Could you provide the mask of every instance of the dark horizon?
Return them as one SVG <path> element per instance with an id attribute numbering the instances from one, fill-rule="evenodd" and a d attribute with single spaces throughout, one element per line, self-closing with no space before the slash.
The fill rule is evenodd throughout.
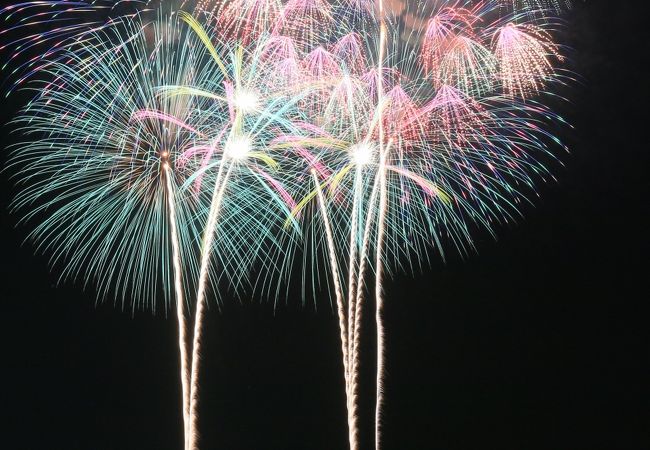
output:
<path id="1" fill-rule="evenodd" d="M 387 368 L 384 449 L 615 450 L 646 450 L 650 447 L 648 378 L 647 289 L 648 147 L 643 113 L 650 99 L 647 71 L 643 66 L 649 51 L 645 10 L 635 1 L 612 7 L 608 0 L 577 1 L 565 16 L 564 43 L 571 47 L 569 67 L 581 78 L 561 91 L 570 101 L 558 103 L 560 114 L 573 126 L 556 129 L 570 152 L 555 151 L 561 162 L 551 169 L 557 180 L 538 185 L 539 196 L 516 224 L 497 227 L 498 241 L 479 233 L 475 252 L 465 258 L 452 254 L 415 276 L 400 274 L 386 281 Z M 62 450 L 171 450 L 183 448 L 175 313 L 121 310 L 109 302 L 97 305 L 94 290 L 70 281 L 58 283 L 60 270 L 49 268 L 47 255 L 35 254 L 33 245 L 23 242 L 29 232 L 8 209 L 14 188 L 7 171 L 2 172 L 2 299 L 6 309 L 0 316 L 3 347 L 2 448 Z M 335 450 L 347 448 L 347 425 L 336 313 L 323 290 L 315 305 L 295 297 L 285 302 L 238 301 L 227 295 L 220 311 L 211 302 L 206 329 L 201 415 L 202 450 Z M 362 352 L 362 449 L 372 448 L 374 404 L 374 309 L 368 304 Z M 0 123 L 6 123 L 23 101 L 19 93 L 5 100 Z M 1 130 L 3 144 L 13 139 L 6 124 Z"/>

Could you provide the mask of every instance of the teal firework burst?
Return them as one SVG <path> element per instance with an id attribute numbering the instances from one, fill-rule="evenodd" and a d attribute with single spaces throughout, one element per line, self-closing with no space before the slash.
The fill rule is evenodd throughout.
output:
<path id="1" fill-rule="evenodd" d="M 170 292 L 165 287 L 173 284 L 170 235 L 166 196 L 175 198 L 181 256 L 189 276 L 196 269 L 191 250 L 195 245 L 197 231 L 194 227 L 198 205 L 195 199 L 179 189 L 192 173 L 177 162 L 184 148 L 196 141 L 200 127 L 207 126 L 199 112 L 206 107 L 196 98 L 164 98 L 156 93 L 160 84 L 185 83 L 212 74 L 210 67 L 197 63 L 204 59 L 201 48 L 191 45 L 189 34 L 178 27 L 173 19 L 148 23 L 133 20 L 90 36 L 83 50 L 68 51 L 41 72 L 41 80 L 32 82 L 28 88 L 35 90 L 36 96 L 15 121 L 26 139 L 14 149 L 10 164 L 17 169 L 20 190 L 13 207 L 24 214 L 24 221 L 39 221 L 30 236 L 40 248 L 53 254 L 53 261 L 64 263 L 63 276 L 81 277 L 85 283 L 97 284 L 101 298 L 110 295 L 124 306 L 156 308 L 156 301 L 170 302 Z M 175 117 L 173 121 L 145 115 L 146 110 Z M 169 167 L 173 192 L 167 192 L 165 166 Z"/>
<path id="2" fill-rule="evenodd" d="M 26 138 L 15 148 L 10 163 L 21 188 L 13 206 L 34 229 L 29 237 L 63 267 L 62 274 L 97 285 L 101 298 L 113 297 L 122 307 L 143 308 L 176 302 L 180 331 L 186 450 L 197 448 L 198 379 L 202 333 L 207 298 L 229 288 L 238 294 L 259 290 L 278 300 L 282 283 L 298 271 L 304 291 L 325 284 L 332 287 L 339 317 L 351 450 L 359 449 L 358 408 L 359 346 L 367 280 L 374 280 L 378 351 L 376 427 L 376 448 L 380 448 L 384 369 L 383 285 L 386 272 L 419 270 L 435 254 L 443 256 L 449 247 L 463 254 L 473 250 L 472 231 L 478 226 L 493 234 L 495 225 L 518 218 L 520 203 L 535 194 L 535 184 L 552 176 L 546 167 L 560 141 L 547 131 L 549 123 L 563 122 L 542 104 L 551 86 L 563 78 L 556 68 L 562 48 L 553 41 L 556 23 L 548 14 L 564 5 L 562 0 L 509 0 L 420 2 L 371 0 L 237 0 L 226 6 L 208 0 L 198 2 L 200 14 L 166 14 L 151 22 L 143 19 L 151 3 L 142 3 L 133 18 L 111 8 L 118 20 L 67 24 L 67 14 L 82 14 L 88 4 L 81 2 L 27 2 L 17 9 L 29 11 L 28 20 L 41 20 L 32 8 L 54 5 L 55 11 L 42 17 L 63 26 L 30 39 L 13 41 L 16 59 L 33 46 L 46 46 L 44 55 L 15 68 L 35 97 L 15 121 Z M 196 308 L 192 349 L 187 346 L 185 308 L 194 303 Z"/>
<path id="3" fill-rule="evenodd" d="M 84 45 L 64 49 L 38 71 L 26 89 L 33 89 L 35 97 L 14 122 L 25 139 L 14 148 L 9 165 L 14 172 L 20 189 L 13 206 L 34 229 L 29 236 L 39 250 L 51 254 L 53 263 L 61 263 L 62 277 L 81 278 L 84 284 L 96 285 L 101 299 L 112 298 L 124 308 L 167 308 L 175 300 L 179 323 L 186 439 L 196 438 L 196 430 L 190 424 L 198 394 L 197 378 L 200 342 L 206 293 L 210 285 L 217 299 L 223 285 L 238 292 L 259 279 L 270 287 L 272 278 L 285 267 L 277 260 L 283 249 L 274 223 L 282 223 L 292 204 L 278 174 L 278 159 L 285 150 L 268 147 L 275 137 L 292 130 L 300 89 L 274 89 L 274 78 L 265 65 L 267 41 L 261 38 L 250 48 L 220 43 L 187 14 L 166 14 L 153 21 L 127 19 L 84 36 Z M 189 352 L 186 335 L 186 309 L 198 298 L 190 387 Z M 264 276 L 253 275 L 253 267 Z"/>

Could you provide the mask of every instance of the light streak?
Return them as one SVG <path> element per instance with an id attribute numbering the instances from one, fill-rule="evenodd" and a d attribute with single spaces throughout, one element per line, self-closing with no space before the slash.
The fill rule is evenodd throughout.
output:
<path id="1" fill-rule="evenodd" d="M 242 160 L 246 158 L 250 155 L 252 148 L 252 144 L 250 138 L 246 136 L 233 136 L 227 141 L 224 151 L 225 156 L 234 160 Z"/>
<path id="2" fill-rule="evenodd" d="M 187 449 L 187 438 L 189 430 L 190 396 L 190 371 L 187 347 L 187 318 L 184 311 L 185 304 L 181 277 L 182 268 L 178 235 L 176 220 L 176 213 L 174 197 L 174 190 L 172 186 L 172 173 L 168 160 L 168 152 L 164 151 L 162 155 L 164 160 L 163 165 L 165 180 L 168 208 L 173 256 L 174 282 L 176 295 L 177 319 L 179 330 L 179 350 L 181 365 L 181 378 L 183 405 L 183 414 L 185 445 Z"/>
<path id="3" fill-rule="evenodd" d="M 201 263 L 199 275 L 198 290 L 196 300 L 196 308 L 193 339 L 192 354 L 190 408 L 190 422 L 188 442 L 188 450 L 194 450 L 198 449 L 199 434 L 198 429 L 198 414 L 200 383 L 200 367 L 206 303 L 205 299 L 207 284 L 207 278 L 212 245 L 216 229 L 218 215 L 226 185 L 230 176 L 233 167 L 231 163 L 223 176 L 223 163 L 219 168 L 219 172 L 216 179 L 210 210 L 201 249 Z"/>
<path id="4" fill-rule="evenodd" d="M 186 450 L 198 449 L 199 377 L 208 292 L 223 277 L 238 291 L 260 286 L 278 299 L 280 279 L 290 279 L 293 254 L 301 241 L 313 256 L 324 254 L 331 269 L 341 342 L 350 448 L 359 449 L 359 370 L 366 281 L 374 272 L 377 340 L 375 447 L 381 449 L 385 374 L 384 279 L 391 270 L 412 270 L 427 262 L 432 248 L 442 256 L 447 245 L 464 254 L 473 248 L 469 224 L 477 224 L 492 233 L 498 223 L 512 220 L 538 180 L 551 177 L 543 163 L 559 140 L 547 130 L 547 124 L 563 121 L 543 106 L 543 95 L 561 77 L 553 64 L 563 58 L 552 38 L 549 11 L 565 6 L 561 0 L 509 0 L 383 4 L 383 0 L 288 0 L 236 0 L 228 5 L 202 0 L 196 17 L 181 11 L 163 25 L 140 20 L 151 4 L 138 10 L 138 19 L 98 20 L 94 15 L 109 3 L 97 0 L 95 11 L 88 2 L 33 1 L 0 11 L 7 19 L 25 15 L 25 26 L 59 23 L 62 27 L 4 45 L 0 50 L 11 49 L 16 85 L 43 75 L 39 91 L 18 121 L 27 133 L 45 134 L 45 140 L 21 143 L 11 166 L 19 165 L 25 184 L 15 206 L 28 209 L 27 219 L 48 216 L 32 233 L 40 248 L 54 251 L 54 261 L 67 260 L 65 275 L 84 274 L 86 283 L 97 280 L 104 296 L 116 286 L 120 296 L 153 303 L 161 285 L 166 302 L 172 291 L 177 304 Z M 191 365 L 182 342 L 186 341 L 185 288 L 197 293 Z M 18 64 L 27 49 L 45 47 L 42 57 Z M 301 226 L 319 221 L 326 233 L 301 234 Z M 319 276 L 316 261 L 302 267 L 314 284 Z M 90 14 L 85 24 L 67 25 L 69 14 Z M 262 267 L 258 274 L 248 273 L 252 266 Z"/>

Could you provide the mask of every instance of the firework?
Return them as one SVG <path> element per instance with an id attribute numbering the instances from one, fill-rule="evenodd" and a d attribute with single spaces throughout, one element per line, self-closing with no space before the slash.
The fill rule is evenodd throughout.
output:
<path id="1" fill-rule="evenodd" d="M 109 0 L 76 1 L 66 0 L 37 0 L 11 4 L 0 9 L 0 17 L 5 23 L 0 35 L 6 42 L 0 46 L 0 52 L 6 52 L 5 61 L 1 70 L 10 70 L 6 78 L 12 82 L 6 89 L 7 95 L 34 76 L 38 76 L 64 53 L 76 48 L 82 50 L 85 45 L 97 39 L 97 33 L 119 24 L 123 20 L 131 20 L 144 13 L 151 12 L 150 2 L 139 0 L 123 0 L 116 2 Z"/>
<path id="2" fill-rule="evenodd" d="M 303 117 L 297 106 L 304 95 L 303 90 L 291 87 L 277 89 L 278 69 L 282 67 L 272 63 L 276 60 L 269 56 L 276 44 L 275 40 L 260 36 L 253 45 L 244 46 L 243 41 L 231 47 L 219 44 L 218 36 L 208 31 L 192 16 L 181 12 L 181 17 L 198 37 L 218 68 L 213 76 L 211 89 L 200 89 L 193 85 L 179 86 L 162 86 L 167 95 L 178 96 L 188 95 L 206 98 L 213 102 L 211 109 L 202 113 L 203 118 L 209 120 L 217 131 L 208 136 L 210 144 L 191 148 L 184 156 L 195 157 L 202 152 L 200 172 L 196 187 L 197 193 L 207 199 L 205 226 L 202 235 L 192 354 L 190 420 L 188 449 L 196 448 L 197 439 L 199 375 L 206 293 L 211 256 L 229 253 L 228 249 L 214 251 L 227 236 L 234 236 L 232 244 L 250 255 L 259 253 L 248 248 L 271 230 L 280 217 L 286 217 L 293 200 L 281 181 L 272 175 L 280 165 L 277 161 L 287 157 L 285 148 L 273 144 L 283 136 L 297 134 L 294 122 Z M 221 225 L 223 210 L 234 210 L 242 214 L 229 230 Z M 205 184 L 205 175 L 212 175 L 213 181 Z M 268 247 L 262 253 L 270 254 Z M 260 225 L 247 226 L 249 222 Z M 287 54 L 283 62 L 292 56 Z"/>
<path id="3" fill-rule="evenodd" d="M 546 10 L 562 6 L 556 1 L 433 2 L 415 6 L 400 1 L 238 0 L 231 3 L 201 2 L 194 15 L 183 13 L 151 26 L 127 18 L 98 24 L 91 32 L 69 25 L 40 37 L 51 49 L 42 60 L 25 63 L 26 77 L 45 73 L 35 98 L 17 121 L 31 138 L 18 148 L 12 163 L 20 168 L 20 179 L 29 181 L 16 201 L 16 208 L 30 208 L 26 219 L 41 220 L 31 237 L 66 264 L 63 275 L 81 274 L 87 282 L 97 281 L 101 293 L 134 298 L 134 308 L 162 292 L 166 306 L 174 295 L 179 323 L 186 449 L 197 449 L 200 359 L 205 311 L 210 290 L 219 298 L 221 279 L 237 291 L 263 290 L 278 299 L 280 280 L 289 278 L 298 254 L 304 277 L 315 289 L 325 275 L 332 283 L 339 324 L 351 450 L 359 449 L 358 412 L 360 347 L 368 281 L 373 275 L 377 345 L 375 444 L 380 449 L 385 369 L 384 278 L 395 270 L 418 270 L 435 251 L 443 257 L 448 246 L 465 254 L 472 249 L 471 228 L 477 225 L 489 230 L 518 216 L 518 205 L 534 192 L 534 183 L 550 175 L 541 161 L 550 159 L 557 139 L 545 131 L 547 122 L 561 121 L 537 100 L 560 78 L 554 66 L 561 57 Z M 184 301 L 196 301 L 192 351 L 186 346 Z M 329 274 L 320 271 L 320 258 L 327 262 Z"/>
<path id="4" fill-rule="evenodd" d="M 559 12 L 571 6 L 571 0 L 498 0 L 505 7 L 509 7 L 517 11 L 521 11 L 530 15 L 544 15 L 550 10 L 557 12 Z"/>
<path id="5" fill-rule="evenodd" d="M 177 307 L 184 421 L 188 421 L 189 372 L 186 339 L 185 295 L 190 289 L 196 262 L 192 254 L 196 232 L 193 219 L 198 203 L 179 189 L 188 175 L 177 162 L 183 148 L 194 141 L 196 133 L 186 122 L 196 123 L 195 114 L 200 105 L 189 99 L 162 99 L 156 95 L 157 86 L 163 83 L 185 83 L 201 75 L 195 67 L 198 56 L 189 45 L 177 51 L 178 41 L 187 39 L 170 20 L 149 25 L 134 21 L 90 35 L 83 51 L 66 51 L 40 71 L 44 82 L 36 82 L 37 96 L 16 120 L 30 140 L 19 144 L 11 163 L 18 167 L 22 188 L 13 205 L 19 210 L 30 209 L 25 218 L 41 220 L 30 236 L 41 250 L 52 252 L 54 262 L 65 261 L 63 276 L 84 278 L 84 284 L 96 283 L 102 298 L 112 294 L 124 308 L 129 300 L 132 308 L 149 307 L 156 310 L 156 297 L 162 297 L 165 310 L 174 298 Z M 177 121 L 160 121 L 157 116 L 176 116 Z"/>
<path id="6" fill-rule="evenodd" d="M 326 8 L 340 26 L 301 47 L 306 75 L 323 86 L 306 101 L 312 121 L 308 139 L 295 143 L 308 153 L 303 171 L 311 173 L 312 183 L 304 183 L 294 196 L 301 199 L 291 214 L 303 214 L 304 237 L 311 247 L 323 246 L 322 253 L 329 263 L 339 315 L 351 448 L 358 448 L 358 417 L 359 349 L 366 274 L 374 273 L 374 286 L 378 351 L 375 447 L 380 448 L 384 371 L 383 280 L 385 270 L 416 269 L 428 259 L 431 247 L 444 256 L 445 241 L 450 241 L 457 250 L 467 253 L 472 247 L 470 228 L 475 223 L 493 232 L 494 225 L 517 217 L 517 204 L 533 193 L 534 182 L 549 174 L 539 161 L 547 159 L 556 140 L 544 131 L 544 123 L 560 119 L 531 99 L 558 77 L 552 65 L 560 56 L 544 25 L 529 23 L 531 15 L 507 11 L 495 3 L 478 3 L 474 6 L 441 2 L 429 10 L 401 7 L 396 11 L 407 19 L 399 20 L 379 2 L 376 8 L 362 8 L 358 14 L 340 13 L 336 5 Z M 312 201 L 316 203 L 312 214 L 306 213 Z"/>
<path id="7" fill-rule="evenodd" d="M 84 46 L 62 50 L 38 72 L 42 81 L 32 81 L 35 97 L 15 121 L 28 139 L 18 145 L 9 165 L 17 167 L 21 190 L 13 206 L 24 213 L 25 221 L 38 223 L 30 236 L 40 250 L 53 253 L 52 261 L 64 263 L 62 277 L 83 278 L 85 284 L 96 284 L 102 299 L 113 295 L 124 309 L 130 301 L 131 308 L 157 307 L 159 297 L 165 309 L 175 300 L 179 325 L 179 339 L 187 445 L 193 446 L 191 412 L 196 413 L 198 361 L 204 295 L 208 284 L 217 285 L 220 278 L 227 278 L 237 292 L 244 287 L 253 263 L 259 265 L 268 276 L 275 270 L 268 260 L 259 262 L 256 256 L 270 251 L 272 239 L 265 239 L 269 230 L 265 225 L 274 214 L 285 218 L 288 211 L 273 209 L 274 199 L 284 195 L 282 205 L 290 200 L 281 183 L 271 175 L 277 163 L 260 150 L 293 102 L 285 96 L 263 97 L 259 109 L 253 94 L 238 83 L 250 84 L 249 72 L 244 63 L 256 57 L 244 57 L 244 51 L 232 52 L 229 64 L 223 64 L 214 45 L 206 45 L 202 37 L 172 14 L 149 23 L 136 18 L 86 35 Z M 192 300 L 199 279 L 201 299 L 198 308 L 192 373 L 186 339 L 187 321 L 185 299 Z M 212 170 L 217 166 L 220 172 L 228 160 L 229 183 L 212 180 Z M 248 111 L 250 118 L 232 118 L 232 108 Z M 219 199 L 211 204 L 205 192 L 212 185 Z M 208 258 L 212 254 L 218 259 L 217 270 L 209 271 Z M 233 85 L 225 76 L 234 72 Z M 219 209 L 219 224 L 212 218 Z M 205 224 L 205 210 L 212 219 Z M 229 130 L 214 135 L 213 130 Z M 222 98 L 209 92 L 224 93 Z"/>
<path id="8" fill-rule="evenodd" d="M 500 28 L 495 35 L 495 55 L 499 63 L 500 71 L 500 79 L 503 90 L 506 95 L 523 98 L 536 95 L 543 87 L 546 80 L 554 78 L 554 70 L 550 58 L 561 59 L 556 46 L 547 32 L 533 25 L 517 25 L 510 23 Z"/>

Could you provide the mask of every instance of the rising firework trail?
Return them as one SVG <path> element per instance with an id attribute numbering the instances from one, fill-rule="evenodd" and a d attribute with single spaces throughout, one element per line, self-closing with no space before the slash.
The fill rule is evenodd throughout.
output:
<path id="1" fill-rule="evenodd" d="M 97 282 L 101 299 L 112 293 L 124 308 L 128 297 L 132 302 L 132 308 L 157 307 L 156 297 L 162 295 L 166 311 L 171 300 L 175 301 L 179 332 L 183 413 L 186 435 L 189 424 L 189 355 L 187 337 L 186 293 L 197 270 L 197 261 L 192 252 L 197 232 L 193 218 L 200 207 L 196 199 L 182 187 L 196 169 L 180 160 L 185 147 L 192 146 L 202 133 L 195 128 L 209 126 L 198 113 L 206 105 L 202 98 L 164 98 L 157 94 L 160 85 L 200 85 L 212 69 L 204 65 L 203 49 L 188 44 L 192 37 L 180 28 L 175 17 L 161 16 L 155 21 L 129 20 L 85 34 L 83 47 L 71 46 L 59 51 L 32 78 L 36 96 L 15 121 L 30 140 L 18 144 L 9 165 L 18 171 L 22 189 L 14 202 L 14 208 L 25 213 L 25 221 L 30 222 L 46 217 L 30 235 L 40 250 L 52 251 L 54 263 L 65 263 L 62 277 L 85 277 L 85 283 Z"/>
<path id="2" fill-rule="evenodd" d="M 346 319 L 340 326 L 348 346 L 342 349 L 348 411 L 350 447 L 359 448 L 358 423 L 359 343 L 362 333 L 365 280 L 368 266 L 373 268 L 377 338 L 377 382 L 375 421 L 375 446 L 380 449 L 385 374 L 384 277 L 391 268 L 414 269 L 427 260 L 430 246 L 442 254 L 448 240 L 460 253 L 472 250 L 469 224 L 476 223 L 492 232 L 495 223 L 514 220 L 518 204 L 533 192 L 534 181 L 548 177 L 548 171 L 539 161 L 552 157 L 549 148 L 558 141 L 544 130 L 547 123 L 562 121 L 533 98 L 542 96 L 555 80 L 561 79 L 552 64 L 562 59 L 551 37 L 555 21 L 520 3 L 515 10 L 503 2 L 437 2 L 430 6 L 389 11 L 380 2 L 320 5 L 322 16 L 335 17 L 337 29 L 305 38 L 300 32 L 306 74 L 323 85 L 306 103 L 312 117 L 309 137 L 295 144 L 308 149 L 307 170 L 320 176 L 315 190 L 294 194 L 301 199 L 291 213 L 294 218 L 301 214 L 308 228 L 317 230 L 317 220 L 302 212 L 316 198 L 324 231 L 324 254 L 331 268 L 347 268 L 347 296 L 339 294 L 338 270 L 332 270 L 335 296 L 347 298 Z M 319 186 L 327 187 L 328 199 L 322 200 Z M 318 230 L 304 235 L 318 236 Z"/>
<path id="3" fill-rule="evenodd" d="M 176 219 L 176 212 L 172 180 L 173 174 L 168 161 L 168 152 L 162 153 L 166 192 L 165 192 L 168 202 L 168 210 L 170 226 L 170 235 L 172 246 L 172 253 L 174 273 L 174 281 L 176 296 L 177 320 L 179 328 L 179 351 L 181 363 L 181 375 L 183 406 L 183 414 L 185 445 L 187 448 L 187 440 L 189 421 L 190 379 L 189 362 L 189 358 L 187 346 L 187 318 L 185 312 L 182 282 L 182 261 L 180 255 L 180 247 Z"/>
<path id="4" fill-rule="evenodd" d="M 274 152 L 272 142 L 282 136 L 295 133 L 294 121 L 303 116 L 296 108 L 303 95 L 301 89 L 278 89 L 276 69 L 268 55 L 269 48 L 274 42 L 268 35 L 258 36 L 256 43 L 244 46 L 243 42 L 232 45 L 223 41 L 220 36 L 205 29 L 197 19 L 186 13 L 181 13 L 179 17 L 186 23 L 200 40 L 219 70 L 213 74 L 211 90 L 203 90 L 194 86 L 163 86 L 162 90 L 169 96 L 182 96 L 189 95 L 210 99 L 215 105 L 203 114 L 219 131 L 207 146 L 191 148 L 186 157 L 194 157 L 203 151 L 201 177 L 217 171 L 210 191 L 200 184 L 196 187 L 202 192 L 210 192 L 205 225 L 202 235 L 194 327 L 190 389 L 190 419 L 188 448 L 194 450 L 198 444 L 198 428 L 201 354 L 209 273 L 215 246 L 222 238 L 224 232 L 219 232 L 219 224 L 227 191 L 233 189 L 232 183 L 241 183 L 242 178 L 254 176 L 256 185 L 260 185 L 269 191 L 266 195 L 259 195 L 259 199 L 268 198 L 285 209 L 292 201 L 280 182 L 263 168 L 275 170 L 279 165 L 275 158 L 282 157 L 282 153 Z M 270 205 L 263 205 L 257 214 L 246 212 L 270 230 L 273 218 L 262 214 L 276 214 Z M 245 191 L 247 196 L 255 195 L 248 187 Z M 258 240 L 264 234 L 259 234 L 252 239 Z"/>
<path id="5" fill-rule="evenodd" d="M 386 174 L 385 166 L 390 144 L 385 146 L 384 120 L 379 119 L 378 128 L 378 149 L 380 161 L 378 170 L 379 184 L 379 199 L 378 222 L 376 249 L 375 280 L 376 320 L 377 350 L 376 397 L 375 424 L 375 445 L 378 450 L 381 446 L 381 415 L 383 410 L 384 396 L 385 362 L 385 338 L 383 320 L 383 272 L 382 253 L 385 230 L 384 226 L 388 197 L 385 178 Z M 386 51 L 386 43 L 387 35 L 385 13 L 383 0 L 378 0 L 379 30 L 377 81 L 377 89 L 378 103 L 381 104 L 384 100 L 383 75 L 383 62 Z"/>
<path id="6" fill-rule="evenodd" d="M 519 204 L 534 192 L 534 184 L 551 176 L 542 161 L 551 161 L 559 141 L 545 129 L 562 120 L 544 106 L 545 95 L 561 77 L 555 66 L 563 57 L 553 38 L 557 22 L 551 16 L 566 4 L 558 0 L 435 1 L 417 5 L 379 0 L 237 0 L 227 5 L 205 0 L 189 13 L 170 14 L 148 22 L 142 18 L 155 3 L 117 2 L 136 7 L 134 15 L 122 14 L 117 4 L 58 1 L 28 2 L 1 10 L 4 17 L 24 17 L 25 25 L 57 24 L 54 30 L 13 41 L 11 61 L 19 61 L 26 51 L 44 47 L 43 55 L 15 66 L 15 82 L 9 87 L 34 87 L 34 98 L 16 121 L 29 139 L 16 148 L 11 163 L 23 184 L 14 205 L 29 223 L 40 220 L 31 236 L 41 249 L 53 251 L 55 262 L 65 262 L 64 274 L 97 282 L 101 297 L 134 298 L 133 308 L 151 304 L 160 292 L 166 309 L 174 299 L 179 327 L 185 449 L 198 449 L 201 353 L 207 302 L 211 289 L 218 301 L 222 279 L 237 292 L 260 289 L 278 300 L 281 280 L 290 279 L 295 256 L 302 253 L 303 280 L 320 283 L 319 258 L 325 257 L 336 301 L 351 450 L 360 448 L 359 409 L 361 349 L 367 286 L 374 286 L 377 346 L 375 448 L 381 449 L 386 366 L 384 306 L 388 298 L 383 281 L 395 270 L 419 270 L 435 251 L 443 256 L 448 247 L 465 254 L 473 249 L 471 230 L 476 224 L 492 233 L 497 224 L 517 218 Z M 196 303 L 191 350 L 188 341 L 188 315 L 192 297 Z"/>

